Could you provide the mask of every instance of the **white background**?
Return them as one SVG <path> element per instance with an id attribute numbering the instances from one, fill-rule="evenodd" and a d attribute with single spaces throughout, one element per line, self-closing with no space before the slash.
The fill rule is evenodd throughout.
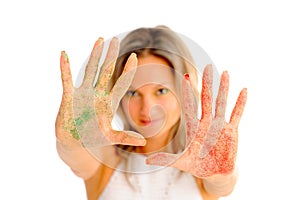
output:
<path id="1" fill-rule="evenodd" d="M 100 36 L 107 38 L 143 26 L 153 26 L 164 24 L 194 40 L 206 51 L 220 71 L 228 69 L 231 79 L 228 107 L 228 117 L 240 90 L 244 87 L 248 88 L 248 102 L 239 128 L 240 136 L 239 151 L 237 163 L 240 175 L 238 183 L 232 195 L 223 199 L 299 199 L 299 158 L 300 146 L 298 141 L 299 129 L 299 71 L 300 35 L 299 22 L 300 16 L 299 7 L 296 1 L 204 1 L 194 1 L 186 0 L 179 3 L 175 1 L 116 1 L 110 0 L 98 1 L 57 1 L 13 0 L 0 3 L 0 89 L 1 93 L 0 116 L 1 127 L 0 162 L 0 199 L 69 199 L 80 200 L 85 199 L 85 190 L 82 180 L 76 177 L 58 157 L 55 146 L 54 124 L 62 92 L 59 65 L 60 52 L 65 49 L 70 59 L 72 71 L 75 76 L 88 55 L 96 39 Z"/>

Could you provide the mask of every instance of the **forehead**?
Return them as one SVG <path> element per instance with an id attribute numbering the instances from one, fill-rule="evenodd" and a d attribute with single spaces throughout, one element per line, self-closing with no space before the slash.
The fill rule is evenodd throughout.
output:
<path id="1" fill-rule="evenodd" d="M 169 86 L 171 87 L 174 83 L 174 75 L 171 67 L 168 61 L 163 58 L 156 56 L 152 55 L 149 55 L 138 58 L 138 67 L 137 67 L 133 82 L 132 81 L 131 87 L 136 88 L 136 89 L 142 87 L 143 85 L 150 84 L 156 84 Z"/>
<path id="2" fill-rule="evenodd" d="M 131 85 L 131 87 L 136 88 L 142 87 L 143 85 L 150 84 L 171 85 L 175 84 L 174 83 L 174 76 L 172 71 L 170 67 L 164 65 L 154 64 L 146 64 L 148 65 L 143 65 L 138 67 L 134 77 L 134 79 Z"/>
<path id="3" fill-rule="evenodd" d="M 141 54 L 141 56 L 138 56 L 138 66 L 141 66 L 147 64 L 152 64 L 154 63 L 163 65 L 167 66 L 171 66 L 170 65 L 167 59 L 164 58 L 160 56 L 154 55 L 150 53 L 146 53 L 148 52 Z"/>

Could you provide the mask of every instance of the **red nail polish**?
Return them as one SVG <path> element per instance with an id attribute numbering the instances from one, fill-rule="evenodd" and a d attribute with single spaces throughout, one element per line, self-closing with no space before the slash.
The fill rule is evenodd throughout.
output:
<path id="1" fill-rule="evenodd" d="M 185 73 L 184 76 L 186 80 L 190 80 L 188 79 L 190 78 L 188 73 Z"/>

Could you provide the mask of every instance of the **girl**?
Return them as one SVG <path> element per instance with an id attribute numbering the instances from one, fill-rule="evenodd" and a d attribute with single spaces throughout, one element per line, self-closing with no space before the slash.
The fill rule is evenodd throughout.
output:
<path id="1" fill-rule="evenodd" d="M 204 70 L 202 83 L 201 100 L 202 115 L 200 120 L 197 119 L 197 104 L 198 100 L 197 81 L 197 71 L 194 66 L 193 59 L 187 47 L 177 34 L 165 26 L 159 26 L 154 28 L 140 28 L 129 33 L 122 41 L 120 46 L 117 38 L 112 39 L 105 59 L 96 82 L 94 83 L 98 65 L 103 49 L 103 39 L 101 38 L 96 42 L 87 65 L 82 85 L 78 88 L 73 87 L 68 58 L 64 51 L 61 56 L 61 67 L 63 87 L 63 98 L 56 122 L 57 150 L 61 158 L 73 171 L 77 175 L 84 179 L 88 199 L 213 199 L 230 194 L 236 182 L 235 160 L 237 151 L 237 138 L 238 126 L 246 101 L 247 92 L 245 88 L 240 93 L 229 123 L 225 122 L 225 110 L 229 84 L 229 78 L 227 72 L 222 73 L 216 104 L 215 115 L 212 114 L 212 66 L 208 65 Z M 121 119 L 123 127 L 121 130 L 113 130 L 111 123 L 115 114 Z"/>

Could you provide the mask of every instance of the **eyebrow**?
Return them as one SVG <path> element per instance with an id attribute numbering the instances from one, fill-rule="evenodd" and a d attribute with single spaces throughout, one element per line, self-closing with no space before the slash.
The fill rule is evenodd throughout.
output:
<path id="1" fill-rule="evenodd" d="M 154 83 L 156 82 L 151 82 L 147 83 L 141 86 L 142 87 L 146 85 L 151 84 L 156 85 L 153 87 L 157 88 L 162 87 L 167 87 L 171 88 L 172 83 L 168 82 Z M 140 88 L 139 86 L 139 88 L 133 87 L 131 84 L 128 89 L 129 90 L 136 90 Z"/>

